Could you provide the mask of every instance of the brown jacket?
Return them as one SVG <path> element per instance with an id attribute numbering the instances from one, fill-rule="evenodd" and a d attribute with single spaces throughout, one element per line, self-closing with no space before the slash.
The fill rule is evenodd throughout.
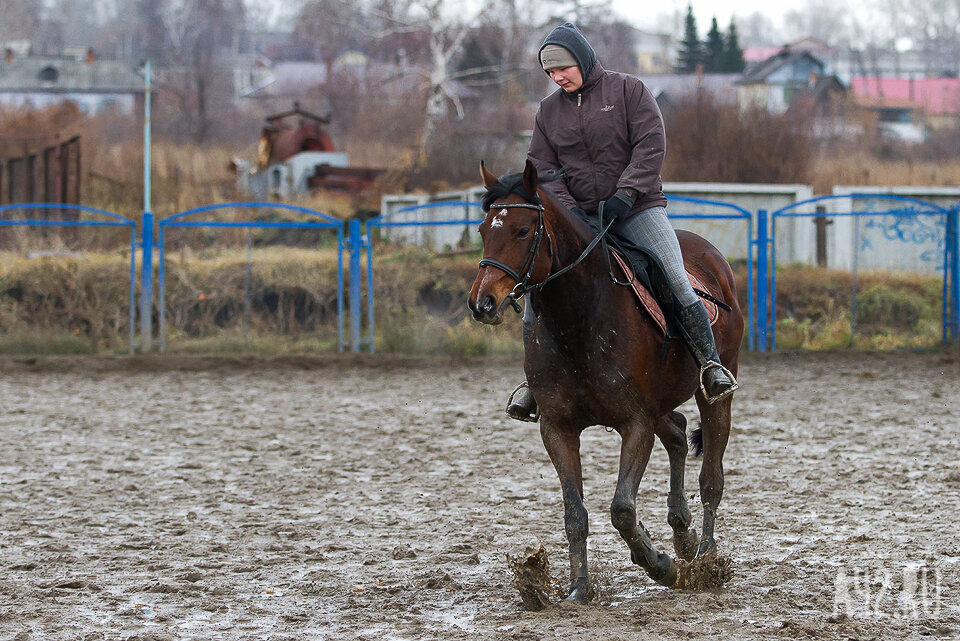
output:
<path id="1" fill-rule="evenodd" d="M 597 61 L 586 76 L 587 80 L 578 92 L 569 94 L 561 88 L 540 102 L 528 156 L 540 173 L 561 168 L 565 170 L 564 178 L 547 184 L 568 207 L 578 206 L 590 213 L 595 212 L 600 201 L 610 198 L 620 189 L 628 188 L 638 192 L 631 214 L 656 206 L 666 206 L 660 173 L 665 153 L 665 133 L 660 109 L 648 88 L 638 78 L 617 72 L 605 71 Z"/>

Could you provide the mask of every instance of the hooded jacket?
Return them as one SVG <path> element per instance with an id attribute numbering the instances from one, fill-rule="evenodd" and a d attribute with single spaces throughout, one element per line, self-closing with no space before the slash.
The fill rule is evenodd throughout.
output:
<path id="1" fill-rule="evenodd" d="M 539 173 L 560 169 L 566 170 L 563 178 L 547 185 L 567 207 L 577 206 L 591 213 L 596 212 L 600 202 L 610 198 L 621 188 L 636 191 L 636 199 L 630 215 L 651 207 L 666 206 L 660 174 L 665 153 L 665 135 L 661 112 L 649 89 L 637 78 L 626 74 L 604 70 L 589 43 L 573 24 L 565 23 L 552 31 L 543 42 L 540 51 L 548 44 L 560 45 L 570 51 L 581 70 L 583 84 L 575 93 L 568 93 L 561 88 L 540 102 L 528 155 Z"/>

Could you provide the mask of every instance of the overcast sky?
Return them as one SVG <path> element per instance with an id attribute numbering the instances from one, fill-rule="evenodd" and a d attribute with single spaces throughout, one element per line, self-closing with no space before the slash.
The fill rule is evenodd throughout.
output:
<path id="1" fill-rule="evenodd" d="M 747 17 L 756 12 L 763 13 L 777 25 L 781 24 L 784 13 L 790 9 L 792 5 L 778 3 L 767 0 L 694 0 L 692 5 L 698 29 L 702 38 L 709 28 L 711 19 L 715 16 L 722 31 L 729 25 L 732 16 L 736 16 L 738 24 L 743 24 Z M 682 21 L 687 12 L 688 0 L 669 0 L 660 3 L 632 0 L 612 0 L 614 10 L 638 28 L 645 29 L 663 28 L 662 17 L 677 13 Z M 796 2 L 791 8 L 798 8 Z"/>

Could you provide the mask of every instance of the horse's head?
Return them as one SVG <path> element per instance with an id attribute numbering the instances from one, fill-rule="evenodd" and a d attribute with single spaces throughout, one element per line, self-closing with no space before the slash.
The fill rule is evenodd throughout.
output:
<path id="1" fill-rule="evenodd" d="M 551 250 L 543 215 L 544 210 L 538 190 L 538 176 L 534 165 L 528 160 L 522 174 L 511 175 L 498 179 L 481 164 L 481 174 L 487 193 L 482 201 L 486 216 L 479 228 L 483 243 L 484 256 L 469 296 L 468 304 L 475 320 L 489 324 L 502 323 L 504 309 L 511 304 L 519 311 L 516 300 L 524 294 L 527 287 L 542 282 L 550 272 Z"/>

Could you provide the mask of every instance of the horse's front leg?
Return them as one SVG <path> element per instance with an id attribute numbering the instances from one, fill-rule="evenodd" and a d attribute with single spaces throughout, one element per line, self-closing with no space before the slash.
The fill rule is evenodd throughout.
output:
<path id="1" fill-rule="evenodd" d="M 658 551 L 654 546 L 648 532 L 638 520 L 636 513 L 636 498 L 640 482 L 651 452 L 654 439 L 654 431 L 652 426 L 641 420 L 619 429 L 622 440 L 618 485 L 611 506 L 611 521 L 631 550 L 631 559 L 646 570 L 651 579 L 662 585 L 672 586 L 677 579 L 677 566 L 669 555 Z"/>
<path id="2" fill-rule="evenodd" d="M 697 551 L 699 539 L 695 529 L 691 528 L 692 516 L 684 492 L 684 483 L 685 467 L 688 451 L 685 417 L 679 412 L 673 411 L 657 422 L 655 431 L 668 453 L 670 468 L 669 492 L 667 500 L 668 510 L 667 520 L 673 531 L 674 550 L 679 557 L 688 561 L 693 559 Z"/>
<path id="3" fill-rule="evenodd" d="M 731 425 L 731 410 L 732 396 L 711 405 L 698 392 L 697 401 L 701 414 L 703 453 L 703 460 L 700 476 L 701 499 L 703 507 L 703 527 L 697 557 L 715 549 L 714 529 L 717 513 L 724 489 L 724 474 L 722 460 L 729 437 Z"/>
<path id="4" fill-rule="evenodd" d="M 563 496 L 565 533 L 569 544 L 570 568 L 570 589 L 566 600 L 581 603 L 586 603 L 588 592 L 587 552 L 586 541 L 588 534 L 588 515 L 583 503 L 583 490 L 579 431 L 560 428 L 544 417 L 540 424 L 542 440 L 559 477 Z"/>

